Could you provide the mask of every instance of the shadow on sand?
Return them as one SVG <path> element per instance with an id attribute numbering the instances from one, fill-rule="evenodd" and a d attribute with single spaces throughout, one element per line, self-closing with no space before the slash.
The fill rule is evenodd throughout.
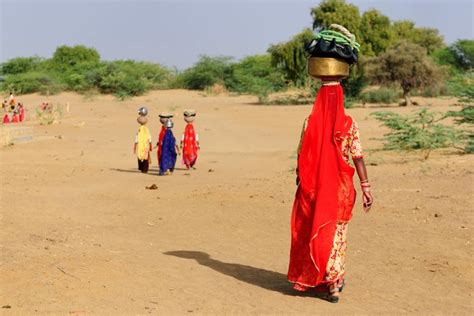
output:
<path id="1" fill-rule="evenodd" d="M 173 170 L 178 171 L 191 171 L 183 167 L 175 167 L 175 169 Z"/>
<path id="2" fill-rule="evenodd" d="M 136 169 L 126 169 L 112 168 L 109 170 L 113 171 L 127 173 L 142 173 L 140 170 Z M 151 175 L 155 176 L 159 174 L 159 169 L 155 168 L 150 168 L 148 172 L 149 173 L 143 173 L 146 175 Z"/>
<path id="3" fill-rule="evenodd" d="M 285 295 L 296 296 L 305 296 L 320 297 L 317 292 L 313 291 L 303 292 L 298 292 L 292 289 L 292 285 L 287 280 L 286 275 L 276 272 L 245 265 L 233 263 L 227 263 L 211 258 L 209 254 L 197 251 L 175 251 L 165 252 L 164 254 L 186 259 L 194 259 L 199 264 L 205 266 L 225 275 L 230 276 L 240 281 L 260 287 L 271 291 L 278 292 Z"/>
<path id="4" fill-rule="evenodd" d="M 124 169 L 116 168 L 112 168 L 108 170 L 119 172 L 128 173 L 141 173 L 141 171 L 137 169 Z M 148 173 L 146 174 L 153 175 L 159 175 L 159 168 L 157 167 L 150 167 Z M 177 171 L 181 171 L 190 172 L 190 170 L 183 168 L 178 167 L 173 170 Z"/>

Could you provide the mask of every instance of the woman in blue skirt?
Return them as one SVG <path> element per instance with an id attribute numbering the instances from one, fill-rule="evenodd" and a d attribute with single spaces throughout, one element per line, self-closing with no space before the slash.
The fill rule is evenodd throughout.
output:
<path id="1" fill-rule="evenodd" d="M 166 123 L 165 128 L 166 126 L 166 131 L 163 139 L 161 151 L 160 168 L 159 175 L 167 175 L 172 174 L 174 170 L 177 157 L 179 150 L 176 143 L 176 140 L 172 132 L 173 123 L 170 118 Z"/>

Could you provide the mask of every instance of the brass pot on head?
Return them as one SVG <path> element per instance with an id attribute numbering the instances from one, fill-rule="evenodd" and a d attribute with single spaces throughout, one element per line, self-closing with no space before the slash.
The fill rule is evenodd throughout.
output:
<path id="1" fill-rule="evenodd" d="M 323 80 L 340 80 L 345 78 L 349 76 L 349 64 L 341 60 L 335 58 L 319 57 L 309 57 L 308 62 L 308 73 L 311 77 Z"/>

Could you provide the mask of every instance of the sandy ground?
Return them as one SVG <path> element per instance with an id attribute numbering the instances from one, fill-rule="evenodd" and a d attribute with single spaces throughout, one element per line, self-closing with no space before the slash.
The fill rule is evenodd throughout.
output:
<path id="1" fill-rule="evenodd" d="M 364 215 L 359 198 L 349 230 L 346 285 L 340 304 L 332 304 L 311 296 L 297 296 L 286 281 L 290 237 L 289 222 L 295 187 L 295 150 L 303 120 L 310 110 L 309 106 L 256 106 L 252 97 L 203 96 L 199 93 L 175 90 L 152 92 L 145 96 L 121 102 L 110 96 L 100 96 L 88 101 L 81 96 L 67 93 L 49 98 L 55 104 L 70 104 L 71 113 L 55 125 L 43 126 L 27 121 L 35 133 L 32 142 L 1 148 L 0 304 L 5 315 L 42 313 L 123 315 L 128 314 L 419 314 L 469 314 L 473 312 L 473 157 L 446 151 L 435 152 L 428 161 L 421 161 L 421 155 L 378 151 L 383 130 L 369 114 L 379 108 L 356 108 L 348 111 L 359 123 L 376 201 L 372 212 Z M 189 106 L 198 110 L 196 125 L 203 145 L 196 170 L 189 172 L 179 167 L 173 176 L 157 177 L 156 159 L 149 175 L 138 173 L 131 147 L 136 129 L 136 110 L 143 103 L 150 108 L 149 126 L 155 138 L 159 130 L 157 114 L 161 111 L 180 112 Z M 20 99 L 29 106 L 29 115 L 45 97 L 28 94 Z M 446 100 L 424 100 L 436 110 L 447 111 Z M 175 121 L 175 135 L 181 135 L 184 124 L 179 114 Z M 398 112 L 408 113 L 412 109 L 392 108 Z M 157 184 L 158 190 L 145 190 L 151 184 Z"/>

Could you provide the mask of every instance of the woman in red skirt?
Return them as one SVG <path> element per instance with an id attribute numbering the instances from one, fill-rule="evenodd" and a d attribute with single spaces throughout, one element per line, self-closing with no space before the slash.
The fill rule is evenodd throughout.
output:
<path id="1" fill-rule="evenodd" d="M 318 93 L 311 113 L 305 122 L 300 143 L 297 173 L 297 181 L 298 187 L 294 203 L 291 222 L 292 238 L 288 278 L 296 290 L 305 291 L 314 287 L 325 286 L 328 290 L 327 299 L 331 302 L 338 302 L 339 294 L 343 287 L 345 271 L 344 267 L 347 229 L 351 217 L 356 195 L 353 182 L 353 176 L 356 170 L 359 177 L 363 193 L 364 211 L 369 212 L 373 201 L 362 152 L 357 123 L 344 112 L 343 89 L 338 81 L 324 81 Z M 348 162 L 351 155 L 355 169 Z"/>
<path id="2" fill-rule="evenodd" d="M 196 132 L 193 124 L 196 114 L 195 110 L 184 110 L 184 118 L 186 125 L 184 133 L 181 140 L 181 145 L 183 156 L 183 163 L 187 169 L 193 168 L 197 160 L 198 154 L 198 150 L 200 149 L 199 140 L 199 136 Z"/>

